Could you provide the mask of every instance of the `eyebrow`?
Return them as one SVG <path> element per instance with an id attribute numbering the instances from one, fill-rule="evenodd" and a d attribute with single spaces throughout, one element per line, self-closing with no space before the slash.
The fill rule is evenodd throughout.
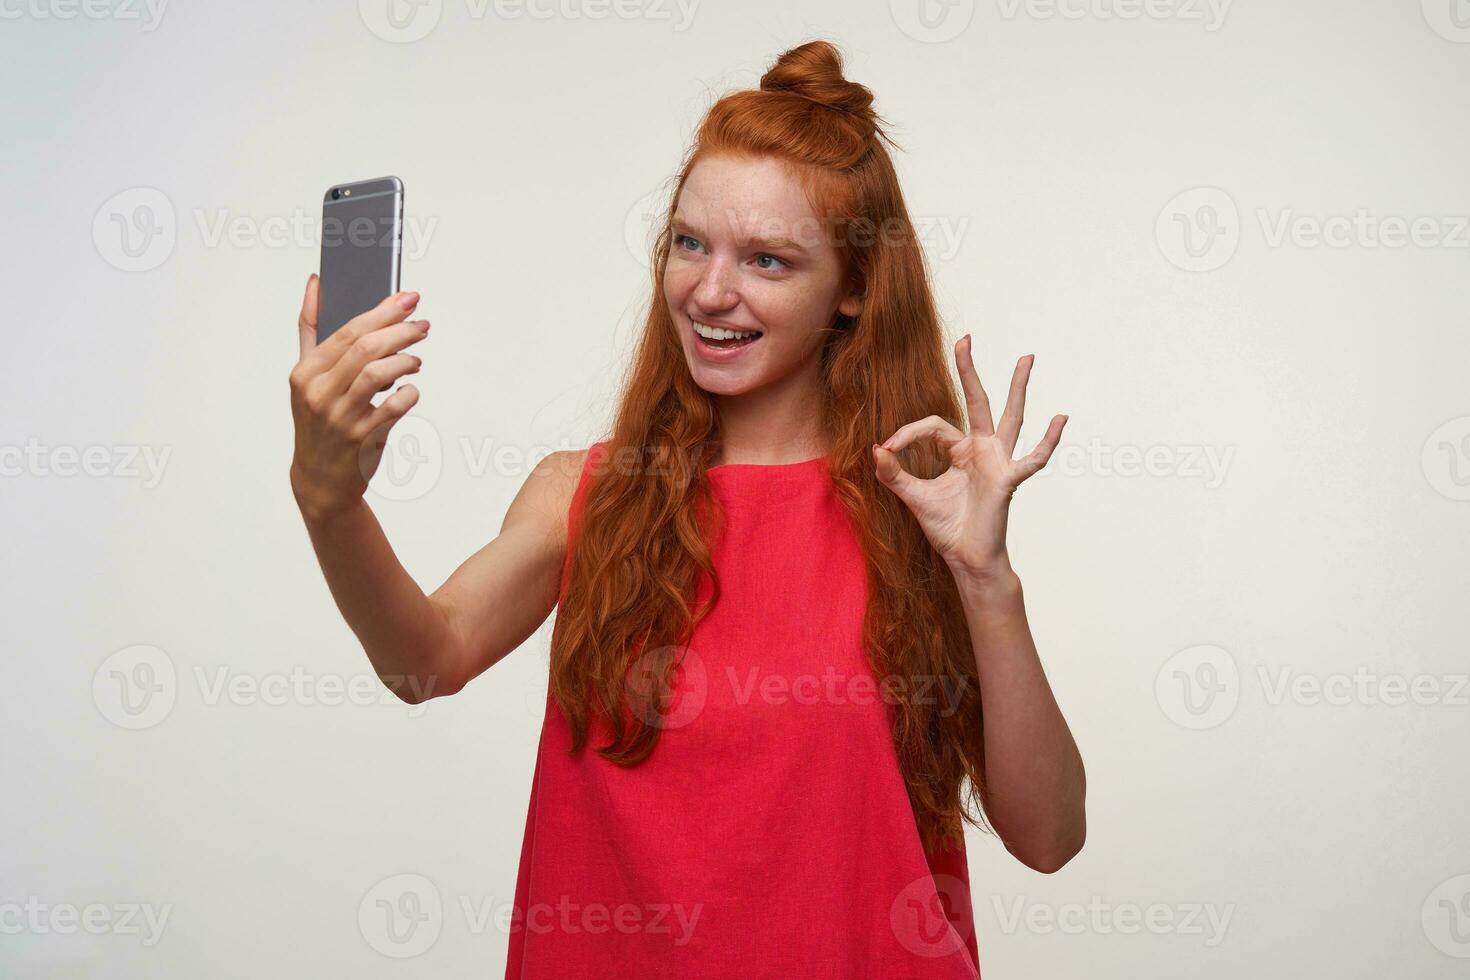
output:
<path id="1" fill-rule="evenodd" d="M 741 244 L 745 246 L 754 246 L 772 250 L 783 250 L 804 253 L 808 251 L 806 247 L 790 239 L 781 236 L 767 237 L 756 236 L 742 240 Z M 671 230 L 689 232 L 695 237 L 703 237 L 703 232 L 683 219 L 676 213 L 671 220 Z"/>

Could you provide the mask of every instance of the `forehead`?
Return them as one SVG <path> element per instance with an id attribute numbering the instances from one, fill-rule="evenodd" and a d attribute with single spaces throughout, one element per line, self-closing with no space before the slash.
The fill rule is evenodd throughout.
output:
<path id="1" fill-rule="evenodd" d="M 738 234 L 789 233 L 794 229 L 811 226 L 818 219 L 798 178 L 782 161 L 770 156 L 738 156 L 721 154 L 703 157 L 693 167 L 681 191 L 675 210 L 676 218 L 697 226 L 708 233 L 725 232 Z"/>

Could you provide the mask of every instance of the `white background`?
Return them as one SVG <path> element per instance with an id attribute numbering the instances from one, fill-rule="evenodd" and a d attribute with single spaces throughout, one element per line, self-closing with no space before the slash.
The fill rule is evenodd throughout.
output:
<path id="1" fill-rule="evenodd" d="M 458 696 L 413 710 L 372 689 L 370 668 L 324 586 L 287 486 L 291 433 L 287 393 L 302 286 L 316 264 L 320 196 L 331 183 L 394 174 L 405 182 L 410 234 L 403 278 L 432 322 L 412 445 L 397 444 L 371 500 L 404 564 L 429 589 L 490 538 L 535 457 L 602 437 L 649 291 L 643 217 L 714 96 L 755 82 L 779 51 L 815 36 L 836 41 L 905 149 L 896 159 L 913 215 L 923 223 L 948 338 L 973 331 L 982 378 L 1001 389 L 1017 356 L 1037 354 L 1025 445 L 1056 411 L 1071 414 L 1063 449 L 1014 506 L 1011 548 L 1044 664 L 1088 765 L 1089 842 L 1056 876 L 1031 873 L 986 836 L 969 841 L 981 964 L 985 977 L 1463 977 L 1470 959 L 1470 877 L 1465 543 L 1470 524 L 1470 197 L 1466 197 L 1470 40 L 1450 2 L 1124 2 L 1096 0 L 931 3 L 748 2 L 482 5 L 436 0 L 387 20 L 387 1 L 89 7 L 34 0 L 1 5 L 6 374 L 0 422 L 5 684 L 0 685 L 0 975 L 36 977 L 498 977 L 507 934 L 475 917 L 511 900 L 542 709 L 550 625 Z M 398 947 L 374 925 L 378 899 L 407 883 L 442 904 L 415 947 Z M 368 703 L 323 704 L 335 683 L 367 685 Z M 169 916 L 151 937 L 143 912 Z"/>

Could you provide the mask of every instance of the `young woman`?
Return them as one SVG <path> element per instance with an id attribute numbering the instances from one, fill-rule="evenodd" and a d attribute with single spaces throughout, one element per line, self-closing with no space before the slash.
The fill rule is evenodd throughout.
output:
<path id="1" fill-rule="evenodd" d="M 309 280 L 300 320 L 301 357 L 290 378 L 297 439 L 291 482 L 331 591 L 379 675 L 409 701 L 454 693 L 527 639 L 555 608 L 548 699 L 522 850 L 507 976 L 533 978 L 775 977 L 974 978 L 979 976 L 962 828 L 985 819 L 1020 862 L 1052 873 L 1079 851 L 1085 835 L 1083 764 L 1038 660 L 1005 544 L 1008 505 L 1018 485 L 1047 462 L 1066 420 L 1057 415 L 1034 452 L 1014 460 L 1032 358 L 1020 359 L 998 421 L 974 367 L 967 335 L 954 348 L 965 405 L 956 397 L 923 260 L 867 88 L 844 79 L 837 49 L 818 41 L 785 52 L 754 90 L 730 94 L 711 107 L 683 166 L 654 257 L 654 298 L 610 436 L 586 450 L 542 459 L 509 508 L 500 534 L 427 597 L 401 567 L 362 496 L 390 427 L 418 398 L 406 384 L 375 408 L 371 396 L 421 364 L 404 350 L 427 335 L 414 292 L 395 295 L 315 346 L 316 277 Z"/>

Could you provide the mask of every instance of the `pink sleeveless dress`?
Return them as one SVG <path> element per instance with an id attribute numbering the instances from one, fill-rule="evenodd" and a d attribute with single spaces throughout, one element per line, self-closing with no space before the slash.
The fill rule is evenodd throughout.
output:
<path id="1" fill-rule="evenodd" d="M 549 694 L 518 871 L 506 976 L 528 980 L 734 980 L 820 978 L 839 980 L 978 980 L 977 952 L 964 847 L 925 854 L 889 734 L 889 709 L 862 654 L 860 640 L 868 584 L 860 545 L 830 483 L 827 458 L 786 465 L 727 464 L 708 469 L 710 483 L 726 514 L 726 530 L 711 550 L 723 590 L 715 609 L 695 628 L 675 680 L 675 706 L 650 758 L 633 768 L 619 767 L 588 749 L 572 754 L 570 728 Z M 605 442 L 590 451 L 572 502 L 562 595 L 592 470 L 605 458 Z M 711 594 L 704 576 L 697 600 Z"/>

